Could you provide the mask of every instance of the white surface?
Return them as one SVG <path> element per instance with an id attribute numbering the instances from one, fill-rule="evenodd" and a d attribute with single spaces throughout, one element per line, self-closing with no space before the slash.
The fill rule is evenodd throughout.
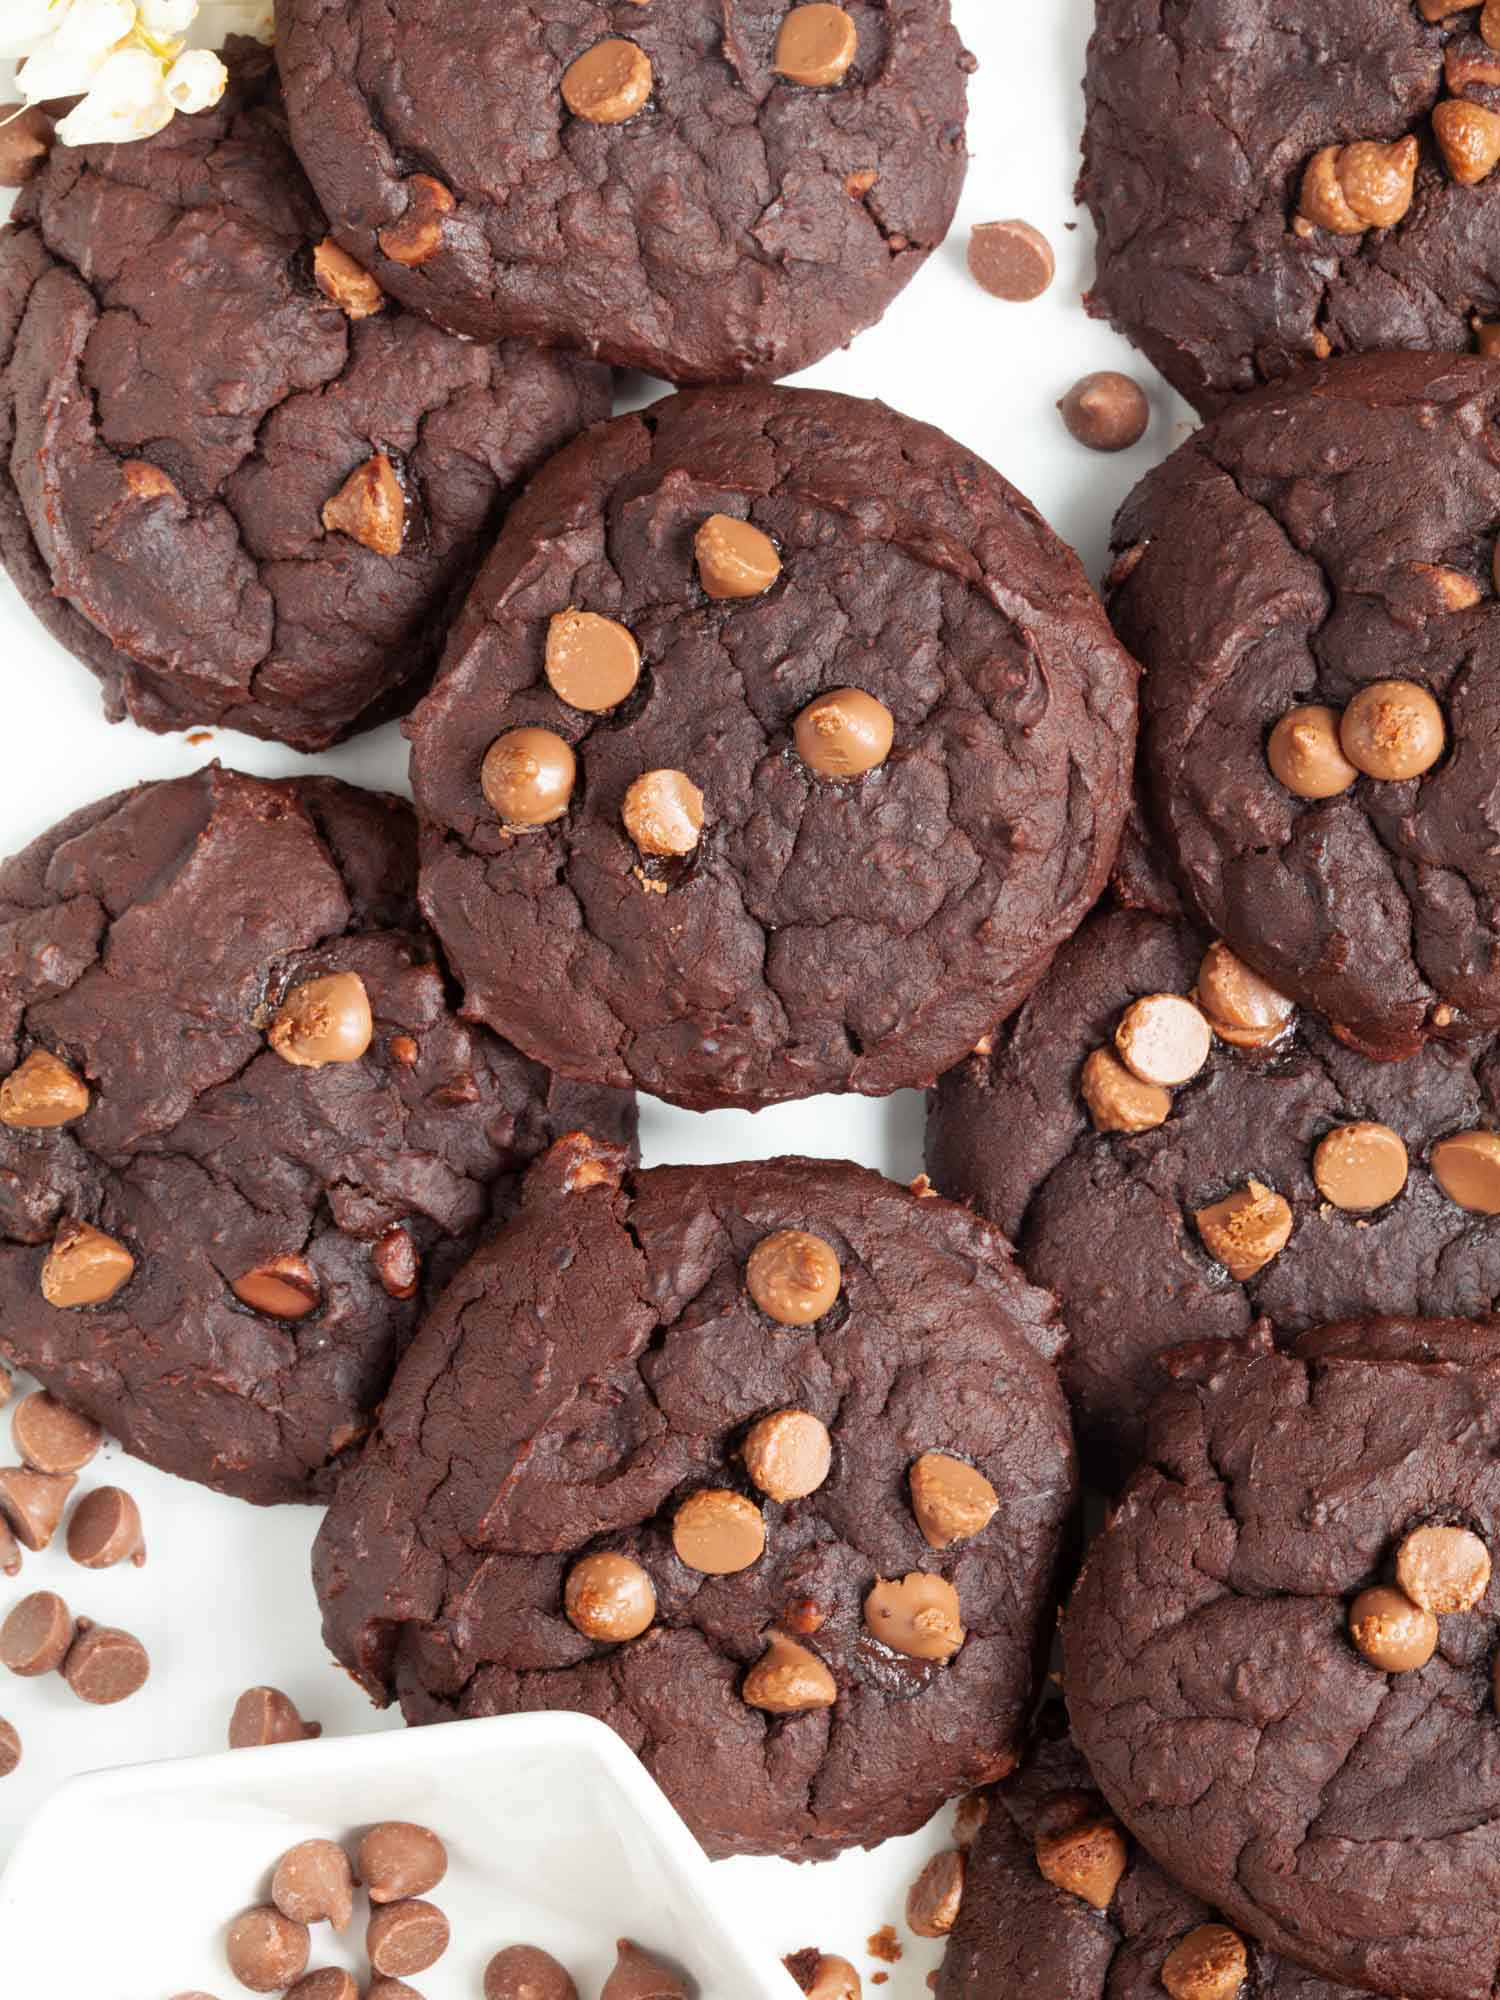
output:
<path id="1" fill-rule="evenodd" d="M 1085 317 L 1078 298 L 1093 269 L 1088 222 L 1071 202 L 1081 116 L 1080 78 L 1092 0 L 953 0 L 959 25 L 982 66 L 973 81 L 969 132 L 973 163 L 956 230 L 880 326 L 806 376 L 809 383 L 882 399 L 959 437 L 1023 488 L 1099 576 L 1112 512 L 1137 478 L 1186 435 L 1188 414 L 1120 340 Z M 87 1576 L 56 1552 L 29 1558 L 21 1584 L 0 1587 L 0 1609 L 23 1589 L 55 1588 L 79 1611 L 130 1627 L 149 1644 L 156 1668 L 147 1690 L 118 1711 L 85 1710 L 56 1678 L 0 1685 L 0 1709 L 24 1732 L 26 1760 L 0 1787 L 0 1862 L 61 1778 L 94 1767 L 219 1749 L 235 1694 L 257 1681 L 282 1685 L 332 1734 L 393 1728 L 326 1659 L 306 1570 L 316 1519 L 309 1510 L 253 1511 L 140 1468 L 112 1448 L 84 1481 L 125 1483 L 142 1504 L 152 1556 L 146 1570 Z M 267 775 L 319 769 L 405 791 L 404 743 L 393 726 L 315 760 L 222 732 L 197 745 L 102 722 L 93 678 L 47 639 L 0 576 L 0 674 L 7 728 L 6 782 L 0 789 L 0 852 L 10 852 L 73 808 L 131 781 L 180 773 L 212 757 Z M 907 1953 L 885 1985 L 870 1989 L 867 1935 L 901 1916 L 907 1883 L 942 1836 L 941 1821 L 921 1835 L 815 1868 L 752 1860 L 720 1864 L 714 1877 L 747 1926 L 780 1953 L 814 1942 L 852 1957 L 866 1975 L 868 2000 L 924 2000 L 938 1949 L 902 1934 Z M 911 1093 L 882 1103 L 832 1097 L 764 1113 L 694 1115 L 647 1102 L 641 1128 L 646 1162 L 731 1160 L 791 1150 L 851 1158 L 904 1179 L 920 1169 L 921 1099 Z M 1153 424 L 1141 446 L 1114 458 L 1091 455 L 1068 439 L 1053 405 L 1077 376 L 1104 366 L 1134 371 L 1153 397 Z M 1043 300 L 1019 307 L 992 301 L 965 274 L 969 224 L 1021 215 L 1045 230 L 1058 252 L 1057 283 Z M 173 1898 L 162 1934 L 177 1937 L 183 1907 Z M 70 1905 L 73 1921 L 98 1914 L 92 1895 Z M 429 1813 L 443 1827 L 442 1800 Z"/>

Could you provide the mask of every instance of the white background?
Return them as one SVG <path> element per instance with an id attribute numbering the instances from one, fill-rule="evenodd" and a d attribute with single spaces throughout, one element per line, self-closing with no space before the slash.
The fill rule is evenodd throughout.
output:
<path id="1" fill-rule="evenodd" d="M 1093 270 L 1089 222 L 1071 203 L 1081 119 L 1080 79 L 1092 0 L 953 0 L 957 23 L 981 64 L 971 90 L 969 182 L 953 235 L 876 329 L 802 378 L 815 385 L 882 399 L 957 436 L 1023 488 L 1099 578 L 1111 515 L 1133 482 L 1186 435 L 1188 414 L 1117 337 L 1085 318 L 1079 297 Z M 148 1567 L 95 1576 L 74 1568 L 60 1551 L 29 1557 L 19 1583 L 0 1582 L 0 1612 L 25 1589 L 54 1588 L 78 1611 L 133 1629 L 149 1644 L 155 1670 L 146 1691 L 116 1711 L 85 1709 L 55 1676 L 39 1683 L 0 1678 L 0 1709 L 24 1734 L 21 1769 L 0 1785 L 0 1865 L 27 1819 L 62 1776 L 104 1765 L 221 1749 L 234 1695 L 253 1682 L 280 1684 L 333 1734 L 392 1727 L 326 1658 L 307 1572 L 316 1515 L 309 1509 L 252 1510 L 138 1466 L 110 1446 L 84 1481 L 125 1483 L 142 1505 L 150 1547 Z M 183 773 L 212 758 L 270 776 L 316 769 L 405 792 L 405 746 L 394 725 L 315 760 L 221 731 L 197 745 L 103 722 L 93 678 L 47 638 L 0 575 L 0 680 L 5 698 L 5 782 L 0 787 L 0 853 L 13 851 L 74 808 L 131 782 Z M 924 2000 L 938 1948 L 903 1936 L 907 1956 L 876 1989 L 864 1939 L 884 1922 L 900 1922 L 906 1887 L 927 1852 L 942 1843 L 943 1818 L 924 1834 L 814 1868 L 760 1860 L 725 1863 L 715 1873 L 726 1895 L 778 1953 L 816 1942 L 853 1959 L 882 2000 Z M 884 1103 L 830 1097 L 765 1113 L 693 1115 L 646 1101 L 641 1124 L 645 1162 L 730 1160 L 793 1151 L 851 1158 L 906 1180 L 921 1168 L 921 1098 L 907 1092 Z M 1108 365 L 1137 373 L 1153 399 L 1153 422 L 1142 445 L 1114 458 L 1089 453 L 1068 438 L 1053 405 L 1078 375 Z M 965 273 L 969 225 L 1015 216 L 1044 228 L 1057 250 L 1057 282 L 1044 300 L 1021 306 L 992 301 Z M 628 401 L 642 400 L 653 388 L 639 379 L 621 385 Z M 420 1981 L 430 2000 L 443 2000 L 436 1974 Z M 164 1925 L 182 1921 L 165 1886 Z"/>

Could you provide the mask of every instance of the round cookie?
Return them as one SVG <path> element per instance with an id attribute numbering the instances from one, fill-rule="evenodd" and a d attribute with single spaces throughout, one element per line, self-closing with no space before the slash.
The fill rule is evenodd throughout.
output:
<path id="1" fill-rule="evenodd" d="M 74 814 L 0 869 L 0 1352 L 152 1464 L 254 1502 L 323 1499 L 363 1434 L 417 1320 L 464 1253 L 515 1206 L 521 1169 L 561 1133 L 580 1126 L 628 1138 L 634 1117 L 627 1099 L 558 1083 L 502 1043 L 456 1019 L 415 904 L 415 822 L 403 802 L 318 777 L 275 784 L 211 767 L 189 778 L 144 785 Z"/>
<path id="2" fill-rule="evenodd" d="M 553 460 L 520 501 L 452 634 L 439 682 L 407 724 L 424 833 L 422 896 L 476 1015 L 561 1073 L 641 1087 L 691 1108 L 753 1106 L 834 1089 L 879 1094 L 936 1077 L 1020 1000 L 1099 892 L 1127 809 L 1136 679 L 1075 559 L 1011 486 L 940 433 L 865 401 L 801 390 L 746 388 L 689 392 L 590 432 Z"/>
<path id="3" fill-rule="evenodd" d="M 1500 1772 L 1493 1668 L 1499 1600 L 1486 1553 L 1500 1541 L 1500 1381 L 1494 1326 L 1431 1322 L 1339 1326 L 1307 1337 L 1294 1354 L 1259 1351 L 1167 1392 L 1152 1415 L 1150 1455 L 1092 1549 L 1065 1621 L 1067 1698 L 1076 1738 L 1112 1808 L 1169 1873 L 1222 1911 L 1228 1924 L 1329 1978 L 1419 2000 L 1474 2000 L 1491 1989 L 1500 1955 Z M 1435 1528 L 1439 1545 L 1478 1551 L 1458 1594 L 1435 1599 L 1440 1616 L 1414 1609 L 1401 1584 L 1423 1595 L 1438 1573 L 1411 1560 Z M 1376 1592 L 1428 1622 L 1427 1658 L 1386 1656 L 1365 1593 Z"/>
<path id="4" fill-rule="evenodd" d="M 558 343 L 680 383 L 776 378 L 813 363 L 877 320 L 947 232 L 964 179 L 967 75 L 974 66 L 951 25 L 947 0 L 854 0 L 846 7 L 759 0 L 704 6 L 697 0 L 554 0 L 544 12 L 457 0 L 438 10 L 384 0 L 278 0 L 278 52 L 297 149 L 345 247 L 394 295 L 452 329 L 484 341 L 515 334 Z"/>
<path id="5" fill-rule="evenodd" d="M 1315 1017 L 1246 982 L 1220 944 L 1181 916 L 1103 906 L 1062 950 L 1024 1008 L 991 1042 L 944 1077 L 929 1102 L 928 1168 L 942 1193 L 969 1202 L 1010 1236 L 1031 1279 L 1055 1293 L 1071 1338 L 1062 1365 L 1087 1471 L 1111 1488 L 1136 1464 L 1148 1405 L 1165 1383 L 1170 1349 L 1241 1338 L 1261 1315 L 1290 1335 L 1327 1319 L 1396 1312 L 1443 1316 L 1487 1312 L 1500 1290 L 1500 1140 L 1500 1062 L 1493 1037 L 1467 1044 L 1432 1042 L 1403 1064 L 1371 1061 L 1343 1044 Z M 1235 1014 L 1191 1047 L 1202 1065 L 1180 1086 L 1149 1085 L 1128 1073 L 1119 1040 L 1165 997 Z"/>
<path id="6" fill-rule="evenodd" d="M 936 1982 L 936 2000 L 1181 2000 L 1360 2000 L 1354 1989 L 1330 1984 L 1225 1928 L 1215 1912 L 1172 1882 L 1113 1819 L 1068 1731 L 1061 1703 L 1044 1710 L 1032 1747 L 1017 1774 L 983 1795 L 987 1816 L 967 1852 L 962 1902 Z M 1217 1952 L 1222 1969 L 1220 1986 L 1191 1983 L 1186 1971 Z"/>
<path id="7" fill-rule="evenodd" d="M 1500 468 L 1489 442 L 1500 413 L 1500 367 L 1474 359 L 1385 354 L 1342 360 L 1245 400 L 1198 432 L 1134 491 L 1116 520 L 1109 606 L 1119 634 L 1143 664 L 1143 773 L 1149 809 L 1196 911 L 1245 961 L 1372 1053 L 1401 1057 L 1432 1035 L 1462 1037 L 1500 1026 L 1500 850 L 1487 831 L 1495 744 L 1500 740 L 1500 613 L 1491 572 L 1500 499 Z"/>
<path id="8" fill-rule="evenodd" d="M 1476 0 L 1442 11 L 1441 0 L 1343 0 L 1240 0 L 1229 35 L 1219 0 L 1187 0 L 1167 11 L 1135 0 L 1098 0 L 1085 84 L 1087 119 L 1081 192 L 1097 226 L 1097 273 L 1087 304 L 1136 342 L 1181 393 L 1205 411 L 1313 359 L 1367 349 L 1467 350 L 1500 315 L 1500 273 L 1487 249 L 1500 225 L 1500 177 L 1490 171 L 1500 150 L 1500 33 L 1484 37 Z"/>
<path id="9" fill-rule="evenodd" d="M 335 245 L 291 151 L 269 54 L 247 43 L 229 50 L 230 84 L 219 106 L 125 147 L 60 148 L 20 196 L 0 246 L 0 556 L 22 595 L 55 637 L 101 679 L 107 713 L 159 731 L 216 723 L 314 751 L 406 708 L 432 672 L 446 622 L 515 488 L 552 450 L 610 409 L 607 371 L 513 341 L 492 349 L 453 339 L 401 309 Z"/>
<path id="10" fill-rule="evenodd" d="M 1077 1483 L 1066 1410 L 1049 1360 L 1059 1337 L 1049 1301 L 1017 1276 L 996 1233 L 963 1210 L 850 1165 L 805 1161 L 624 1173 L 621 1154 L 566 1139 L 531 1173 L 521 1217 L 457 1276 L 404 1359 L 371 1443 L 343 1485 L 315 1546 L 314 1571 L 331 1649 L 378 1701 L 399 1700 L 410 1723 L 555 1708 L 608 1721 L 640 1755 L 711 1854 L 774 1853 L 808 1859 L 919 1827 L 947 1796 L 1013 1767 L 1051 1637 L 1053 1593 Z M 795 1443 L 812 1423 L 827 1432 L 821 1455 Z"/>

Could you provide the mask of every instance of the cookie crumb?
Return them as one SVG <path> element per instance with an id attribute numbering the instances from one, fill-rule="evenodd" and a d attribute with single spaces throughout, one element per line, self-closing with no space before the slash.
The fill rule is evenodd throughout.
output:
<path id="1" fill-rule="evenodd" d="M 867 1949 L 870 1955 L 886 1963 L 895 1964 L 901 1960 L 904 1952 L 894 1925 L 886 1924 L 867 1938 Z"/>

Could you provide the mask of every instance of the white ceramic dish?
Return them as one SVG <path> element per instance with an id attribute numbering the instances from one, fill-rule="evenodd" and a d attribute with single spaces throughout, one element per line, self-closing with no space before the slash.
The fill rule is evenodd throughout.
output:
<path id="1" fill-rule="evenodd" d="M 287 1847 L 310 1837 L 346 1838 L 378 1818 L 411 1818 L 433 1825 L 449 1846 L 449 1874 L 431 1896 L 449 1916 L 454 1939 L 444 1959 L 419 1977 L 425 2000 L 474 2000 L 489 1956 L 506 1944 L 527 1941 L 554 1952 L 585 1994 L 596 1994 L 614 1963 L 614 1939 L 628 1934 L 692 1976 L 702 2000 L 795 2000 L 797 1989 L 775 1959 L 722 1914 L 704 1856 L 642 1766 L 605 1725 L 573 1715 L 542 1715 L 460 1723 L 440 1729 L 328 1740 L 120 1769 L 74 1779 L 57 1790 L 31 1826 L 0 1880 L 0 1992 L 73 2000 L 163 2000 L 168 1993 L 232 1988 L 223 1953 L 224 1927 L 245 1907 L 264 1900 L 270 1868 Z M 310 1966 L 345 1966 L 361 1977 L 366 1901 L 358 1898 L 354 1921 L 342 1935 L 316 1925 Z"/>

